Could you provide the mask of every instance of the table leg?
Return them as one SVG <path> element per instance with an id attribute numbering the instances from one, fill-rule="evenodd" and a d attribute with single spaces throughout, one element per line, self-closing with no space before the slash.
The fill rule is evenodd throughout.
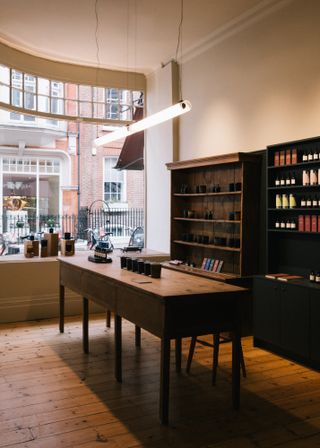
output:
<path id="1" fill-rule="evenodd" d="M 106 315 L 106 325 L 109 329 L 111 326 L 111 311 L 109 310 L 107 310 Z"/>
<path id="2" fill-rule="evenodd" d="M 168 425 L 169 405 L 169 393 L 170 371 L 170 339 L 165 337 L 161 338 L 161 356 L 160 379 L 160 401 L 159 414 L 160 422 L 164 425 Z"/>
<path id="3" fill-rule="evenodd" d="M 181 372 L 181 349 L 182 351 L 181 344 L 181 337 L 177 337 L 175 341 L 175 354 L 176 368 L 176 372 L 179 373 Z"/>
<path id="4" fill-rule="evenodd" d="M 141 328 L 136 325 L 135 326 L 135 346 L 137 347 L 141 347 Z"/>
<path id="5" fill-rule="evenodd" d="M 118 382 L 122 382 L 122 323 L 121 316 L 117 315 L 114 316 L 115 334 L 115 375 L 116 379 Z"/>
<path id="6" fill-rule="evenodd" d="M 59 327 L 60 333 L 63 333 L 64 331 L 64 313 L 65 295 L 65 290 L 64 286 L 60 284 L 59 299 L 59 309 L 60 307 L 59 316 Z"/>
<path id="7" fill-rule="evenodd" d="M 89 301 L 84 296 L 83 298 L 83 320 L 82 324 L 83 330 L 83 350 L 85 353 L 89 353 L 89 331 L 88 333 L 89 325 Z"/>
<path id="8" fill-rule="evenodd" d="M 232 344 L 232 400 L 234 409 L 238 410 L 240 406 L 240 362 L 241 340 L 240 329 L 236 329 L 233 333 Z"/>

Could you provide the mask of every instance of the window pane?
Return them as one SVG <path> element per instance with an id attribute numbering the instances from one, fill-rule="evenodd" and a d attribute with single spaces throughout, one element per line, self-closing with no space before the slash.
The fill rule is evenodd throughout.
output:
<path id="1" fill-rule="evenodd" d="M 48 79 L 40 78 L 38 78 L 38 94 L 49 96 L 50 92 L 50 83 Z"/>
<path id="2" fill-rule="evenodd" d="M 78 87 L 76 84 L 66 83 L 65 86 L 65 98 L 71 99 L 75 100 L 78 99 Z"/>
<path id="3" fill-rule="evenodd" d="M 30 92 L 36 92 L 36 78 L 33 76 L 26 74 L 24 74 L 24 90 Z"/>
<path id="4" fill-rule="evenodd" d="M 105 89 L 100 87 L 93 87 L 93 98 L 92 98 L 94 102 L 105 102 Z"/>
<path id="5" fill-rule="evenodd" d="M 15 70 L 13 70 L 11 72 L 12 84 L 15 88 L 16 87 L 22 88 L 22 73 Z"/>
<path id="6" fill-rule="evenodd" d="M 120 119 L 123 120 L 128 120 L 126 121 L 132 120 L 132 110 L 131 106 L 126 105 L 122 105 L 121 107 L 120 105 Z"/>
<path id="7" fill-rule="evenodd" d="M 64 112 L 64 102 L 62 99 L 52 98 L 51 101 L 51 113 L 54 114 L 63 114 Z"/>
<path id="8" fill-rule="evenodd" d="M 80 85 L 79 88 L 79 100 L 82 101 L 87 101 L 91 102 L 92 100 L 92 93 L 91 86 L 86 86 Z"/>
<path id="9" fill-rule="evenodd" d="M 93 116 L 95 117 L 93 118 L 101 118 L 99 119 L 105 118 L 105 104 L 103 103 L 94 103 L 93 106 L 94 112 Z"/>
<path id="10" fill-rule="evenodd" d="M 4 85 L 0 84 L 0 100 L 1 102 L 9 104 L 10 102 L 10 92 L 9 87 Z"/>
<path id="11" fill-rule="evenodd" d="M 22 91 L 18 90 L 14 88 L 12 90 L 12 95 L 11 104 L 18 107 L 22 107 Z"/>
<path id="12" fill-rule="evenodd" d="M 106 99 L 108 103 L 118 103 L 119 101 L 119 90 L 117 89 L 106 89 Z"/>
<path id="13" fill-rule="evenodd" d="M 119 119 L 119 108 L 118 104 L 107 104 L 106 107 L 106 118 L 108 119 L 112 119 L 116 120 Z"/>
<path id="14" fill-rule="evenodd" d="M 79 105 L 80 110 L 79 113 L 80 117 L 84 117 L 91 118 L 92 116 L 92 103 L 86 102 L 80 102 Z"/>
<path id="15" fill-rule="evenodd" d="M 62 82 L 52 81 L 51 82 L 51 96 L 54 97 L 63 98 L 64 94 L 64 85 Z"/>
<path id="16" fill-rule="evenodd" d="M 49 113 L 49 98 L 46 96 L 39 95 L 38 98 L 38 111 L 42 112 L 46 112 Z"/>
<path id="17" fill-rule="evenodd" d="M 53 215 L 57 220 L 57 216 L 59 213 L 59 176 L 41 176 L 39 180 L 39 210 L 41 215 Z M 58 222 L 55 223 L 58 224 Z"/>
<path id="18" fill-rule="evenodd" d="M 24 107 L 27 109 L 35 110 L 36 108 L 36 95 L 32 93 L 26 92 L 24 94 Z"/>
<path id="19" fill-rule="evenodd" d="M 65 103 L 65 115 L 76 116 L 78 116 L 78 102 L 76 101 L 70 100 L 66 100 Z"/>
<path id="20" fill-rule="evenodd" d="M 3 84 L 9 85 L 10 83 L 10 72 L 9 68 L 2 65 L 0 65 L 0 82 L 5 83 Z"/>

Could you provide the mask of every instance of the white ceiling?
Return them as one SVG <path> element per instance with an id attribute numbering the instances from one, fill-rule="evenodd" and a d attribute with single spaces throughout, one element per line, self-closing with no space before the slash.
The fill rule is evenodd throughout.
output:
<path id="1" fill-rule="evenodd" d="M 181 9 L 181 0 L 96 0 L 44 0 L 0 0 L 0 41 L 32 54 L 62 61 L 97 66 L 100 59 L 100 67 L 149 73 L 170 60 L 175 58 Z M 280 0 L 184 0 L 184 18 L 182 28 L 182 53 L 186 54 L 193 48 L 203 44 L 215 34 L 239 20 L 248 17 L 256 11 Z M 98 30 L 96 41 L 96 25 L 95 6 L 97 2 Z M 99 59 L 97 53 L 97 45 L 98 41 Z M 178 60 L 181 53 L 179 49 Z"/>

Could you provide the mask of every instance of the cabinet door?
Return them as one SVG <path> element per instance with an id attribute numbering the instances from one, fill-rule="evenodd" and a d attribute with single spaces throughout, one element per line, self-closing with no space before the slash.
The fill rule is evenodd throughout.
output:
<path id="1" fill-rule="evenodd" d="M 316 363 L 320 368 L 320 289 L 310 289 L 310 357 L 312 362 Z"/>
<path id="2" fill-rule="evenodd" d="M 309 289 L 290 284 L 280 285 L 281 301 L 281 344 L 282 348 L 294 356 L 308 358 L 309 356 L 309 299 L 308 290 Z"/>
<path id="3" fill-rule="evenodd" d="M 280 327 L 281 305 L 279 291 L 279 286 L 277 282 L 268 279 L 256 278 L 254 280 L 253 292 L 254 304 L 254 337 L 262 341 L 270 343 L 278 346 L 280 342 Z"/>

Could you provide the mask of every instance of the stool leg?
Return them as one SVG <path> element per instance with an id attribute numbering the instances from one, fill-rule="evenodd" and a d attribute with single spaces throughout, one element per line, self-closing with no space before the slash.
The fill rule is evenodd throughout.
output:
<path id="1" fill-rule="evenodd" d="M 246 372 L 246 368 L 244 359 L 242 345 L 240 340 L 240 363 L 242 371 L 243 376 L 245 379 L 247 375 Z"/>
<path id="2" fill-rule="evenodd" d="M 213 359 L 212 378 L 212 385 L 215 385 L 216 383 L 216 378 L 218 363 L 219 354 L 220 342 L 220 333 L 217 333 L 213 335 Z"/>
<path id="3" fill-rule="evenodd" d="M 107 310 L 106 315 L 106 327 L 110 328 L 111 326 L 111 311 L 109 310 Z"/>
<path id="4" fill-rule="evenodd" d="M 189 373 L 190 371 L 191 364 L 194 352 L 196 341 L 197 340 L 196 336 L 193 336 L 191 339 L 191 341 L 189 351 L 186 368 L 186 372 Z"/>

